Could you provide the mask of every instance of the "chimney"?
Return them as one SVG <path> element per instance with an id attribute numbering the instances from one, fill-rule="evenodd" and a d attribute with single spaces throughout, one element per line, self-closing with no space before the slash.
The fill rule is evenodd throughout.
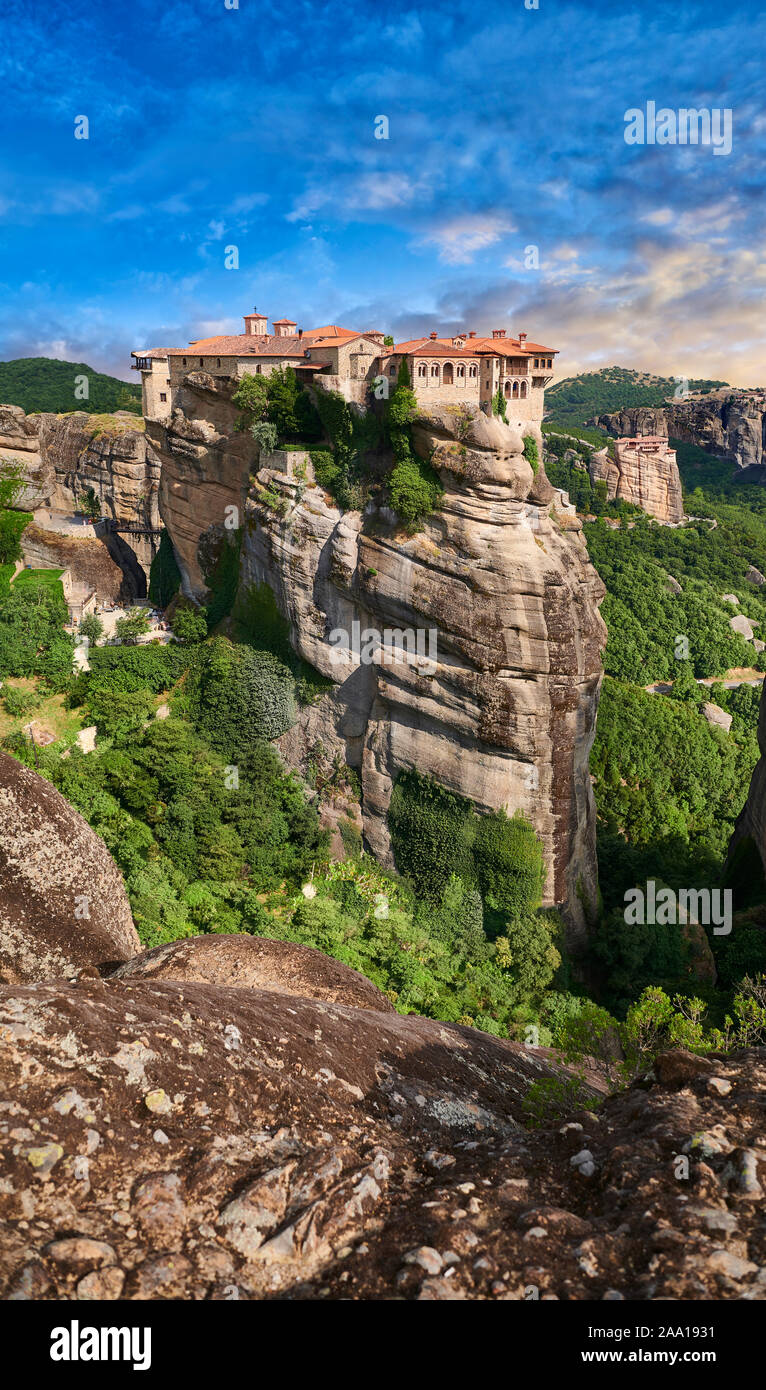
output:
<path id="1" fill-rule="evenodd" d="M 432 340 L 436 340 L 438 336 L 437 332 L 433 330 L 430 334 L 431 341 Z"/>
<path id="2" fill-rule="evenodd" d="M 468 337 L 469 339 L 473 339 L 477 336 L 475 331 L 469 331 L 468 333 Z"/>
<path id="3" fill-rule="evenodd" d="M 493 338 L 505 338 L 506 329 L 496 329 L 492 330 L 492 334 Z"/>
<path id="4" fill-rule="evenodd" d="M 521 331 L 518 335 L 518 342 L 522 345 L 526 342 L 527 338 L 527 333 L 525 332 L 521 333 Z"/>
<path id="5" fill-rule="evenodd" d="M 302 339 L 304 330 L 300 327 L 298 330 L 298 336 L 299 340 Z"/>

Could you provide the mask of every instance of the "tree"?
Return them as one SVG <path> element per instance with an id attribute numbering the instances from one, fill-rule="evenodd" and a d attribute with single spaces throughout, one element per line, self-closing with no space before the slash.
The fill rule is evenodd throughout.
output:
<path id="1" fill-rule="evenodd" d="M 92 523 L 96 521 L 101 517 L 101 504 L 92 486 L 78 496 L 79 506 Z"/>
<path id="2" fill-rule="evenodd" d="M 144 608 L 134 607 L 129 613 L 117 620 L 115 627 L 115 634 L 119 642 L 135 645 L 140 637 L 150 630 L 150 624 L 148 614 Z"/>
<path id="3" fill-rule="evenodd" d="M 95 643 L 99 641 L 104 633 L 104 627 L 103 623 L 96 613 L 88 613 L 83 616 L 79 624 L 79 630 L 80 634 L 91 642 Z"/>
<path id="4" fill-rule="evenodd" d="M 173 632 L 177 639 L 184 644 L 190 644 L 202 641 L 207 635 L 207 615 L 204 609 L 189 608 L 177 608 L 172 624 Z"/>

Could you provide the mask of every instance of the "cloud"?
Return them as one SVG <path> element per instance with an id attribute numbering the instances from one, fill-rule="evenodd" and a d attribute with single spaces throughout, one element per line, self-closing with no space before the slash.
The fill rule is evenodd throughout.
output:
<path id="1" fill-rule="evenodd" d="M 496 214 L 466 214 L 435 227 L 423 237 L 418 244 L 424 246 L 435 245 L 438 249 L 440 260 L 453 265 L 470 263 L 478 253 L 493 246 L 505 235 L 516 230 L 513 222 L 506 217 Z"/>

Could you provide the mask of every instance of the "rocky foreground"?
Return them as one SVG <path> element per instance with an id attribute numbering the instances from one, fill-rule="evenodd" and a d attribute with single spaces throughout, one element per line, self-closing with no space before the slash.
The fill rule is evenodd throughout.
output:
<path id="1" fill-rule="evenodd" d="M 656 1080 L 540 1131 L 522 1127 L 522 1101 L 532 1081 L 554 1073 L 534 1052 L 470 1029 L 291 995 L 279 987 L 251 989 L 128 975 L 103 981 L 85 972 L 75 981 L 0 988 L 0 1125 L 3 1179 L 0 1188 L 0 1288 L 5 1299 L 403 1298 L 408 1299 L 760 1299 L 766 1297 L 766 1229 L 762 1215 L 766 1049 L 712 1061 L 677 1052 L 658 1059 Z"/>

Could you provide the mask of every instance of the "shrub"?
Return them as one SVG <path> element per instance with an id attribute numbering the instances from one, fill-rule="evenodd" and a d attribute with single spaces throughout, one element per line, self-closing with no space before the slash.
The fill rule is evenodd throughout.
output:
<path id="1" fill-rule="evenodd" d="M 124 616 L 118 619 L 115 625 L 115 635 L 118 641 L 128 644 L 137 644 L 139 636 L 146 634 L 150 629 L 149 617 L 147 611 L 140 607 L 135 607 Z"/>
<path id="2" fill-rule="evenodd" d="M 81 636 L 87 638 L 89 642 L 95 643 L 103 637 L 104 631 L 104 627 L 103 623 L 96 613 L 88 613 L 81 618 L 79 625 L 79 632 Z"/>
<path id="3" fill-rule="evenodd" d="M 191 607 L 179 607 L 175 613 L 172 626 L 175 637 L 183 644 L 193 644 L 201 641 L 207 636 L 208 626 L 206 609 L 195 609 Z"/>
<path id="4" fill-rule="evenodd" d="M 542 899 L 546 873 L 542 847 L 530 823 L 518 812 L 511 819 L 501 810 L 492 814 L 479 817 L 473 845 L 473 855 L 479 887 L 485 900 L 492 908 L 514 917 L 537 909 Z"/>
<path id="5" fill-rule="evenodd" d="M 391 505 L 410 532 L 417 530 L 426 516 L 437 508 L 443 492 L 438 476 L 430 465 L 421 460 L 409 457 L 397 463 L 391 474 L 389 482 Z"/>
<path id="6" fill-rule="evenodd" d="M 236 646 L 223 638 L 218 638 L 201 650 L 202 661 L 193 699 L 195 722 L 213 746 L 234 759 L 243 756 L 254 740 L 273 740 L 293 724 L 296 715 L 291 672 L 270 653 L 256 651 L 247 646 Z"/>
<path id="7" fill-rule="evenodd" d="M 523 447 L 524 455 L 532 468 L 533 474 L 537 474 L 539 466 L 539 455 L 537 443 L 533 436 L 527 434 L 523 439 Z"/>

